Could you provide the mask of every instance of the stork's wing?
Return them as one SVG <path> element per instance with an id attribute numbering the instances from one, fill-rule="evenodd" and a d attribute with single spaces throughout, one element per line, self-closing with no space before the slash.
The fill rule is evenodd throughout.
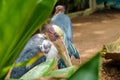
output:
<path id="1" fill-rule="evenodd" d="M 11 78 L 19 78 L 31 69 L 37 65 L 43 62 L 45 62 L 46 58 L 46 56 L 43 56 L 34 63 L 30 66 L 28 67 L 24 66 L 18 67 L 14 67 L 11 72 L 10 77 Z"/>
<path id="2" fill-rule="evenodd" d="M 52 17 L 51 22 L 52 23 L 60 27 L 65 33 L 66 34 L 68 39 L 72 42 L 73 38 L 72 25 L 70 18 L 66 15 L 64 14 L 56 14 L 56 15 Z"/>
<path id="3" fill-rule="evenodd" d="M 37 54 L 40 50 L 39 45 L 42 45 L 42 42 L 46 39 L 40 34 L 34 34 L 36 35 L 32 36 L 29 40 L 20 54 L 17 60 L 16 59 L 16 63 L 25 61 L 31 58 Z"/>
<path id="4" fill-rule="evenodd" d="M 66 34 L 64 32 L 64 38 L 65 44 L 69 53 L 70 56 L 75 55 L 73 56 L 77 59 L 80 59 L 80 56 L 77 50 L 74 45 L 73 45 L 71 41 L 67 40 Z"/>
<path id="5" fill-rule="evenodd" d="M 39 34 L 37 34 L 32 37 L 30 39 L 26 45 L 18 58 L 15 63 L 16 64 L 20 62 L 23 62 L 28 60 L 35 56 L 38 52 L 40 52 L 42 48 L 39 47 L 43 45 L 42 44 L 45 39 L 43 35 Z M 12 69 L 11 76 L 9 77 L 14 78 L 19 78 L 24 74 L 30 70 L 30 69 L 39 64 L 45 61 L 46 61 L 46 56 L 44 56 L 40 58 L 39 59 L 29 66 L 25 66 L 15 67 Z M 47 46 L 42 46 L 44 47 L 45 47 Z"/>
<path id="6" fill-rule="evenodd" d="M 67 47 L 69 54 L 74 55 L 74 56 L 76 59 L 80 59 L 80 56 L 77 50 L 71 42 L 70 41 L 68 48 Z"/>

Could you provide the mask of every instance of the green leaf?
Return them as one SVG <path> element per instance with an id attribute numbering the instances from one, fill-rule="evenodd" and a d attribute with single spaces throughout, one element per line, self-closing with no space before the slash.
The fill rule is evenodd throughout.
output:
<path id="1" fill-rule="evenodd" d="M 38 65 L 33 68 L 20 78 L 20 79 L 29 80 L 36 79 L 42 77 L 52 70 L 53 69 L 55 65 L 56 59 L 53 59 L 51 60 Z"/>
<path id="2" fill-rule="evenodd" d="M 47 19 L 51 13 L 54 6 L 56 2 L 56 0 L 24 0 L 26 1 L 20 0 L 9 0 L 11 1 L 5 0 L 0 0 L 0 60 L 1 58 L 0 65 L 0 78 L 6 74 L 7 73 L 5 69 L 5 72 L 2 72 L 2 70 L 8 66 L 12 65 L 15 60 L 18 56 L 23 48 L 30 37 Z"/>
<path id="3" fill-rule="evenodd" d="M 54 78 L 69 78 L 76 70 L 76 66 L 72 66 L 67 68 L 56 70 L 57 71 L 53 71 L 46 76 L 48 76 Z"/>
<path id="4" fill-rule="evenodd" d="M 100 53 L 99 53 L 96 55 L 91 59 L 87 62 L 81 66 L 80 67 L 68 80 L 99 80 L 99 76 L 100 64 Z"/>
<path id="5" fill-rule="evenodd" d="M 16 0 L 18 1 L 14 0 L 9 1 L 7 0 L 1 0 L 0 11 L 0 48 L 1 46 L 0 53 L 0 59 L 1 59 L 0 63 L 1 61 L 0 66 L 0 72 L 2 72 L 1 71 L 5 65 L 8 65 L 10 60 L 10 56 L 13 54 L 9 52 L 11 51 L 11 50 L 15 48 L 14 46 L 13 48 L 14 43 L 17 43 L 17 41 L 19 37 L 19 35 L 23 30 L 26 24 L 25 24 L 29 19 L 30 15 L 31 15 L 33 10 L 34 10 L 37 0 L 24 0 L 26 1 Z M 1 75 L 4 73 L 1 73 L 0 74 Z M 28 13 L 29 11 L 29 15 Z"/>

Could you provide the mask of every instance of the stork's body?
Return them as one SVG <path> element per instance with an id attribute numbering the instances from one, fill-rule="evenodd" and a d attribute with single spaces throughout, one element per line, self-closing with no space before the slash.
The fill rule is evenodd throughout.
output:
<path id="1" fill-rule="evenodd" d="M 60 13 L 56 14 L 56 15 L 52 17 L 51 22 L 52 23 L 59 26 L 65 33 L 68 40 L 72 42 L 73 40 L 73 33 L 72 26 L 70 18 L 66 15 L 62 13 Z"/>
<path id="2" fill-rule="evenodd" d="M 26 45 L 16 61 L 15 64 L 17 64 L 17 63 L 26 61 L 30 59 L 39 53 L 42 53 L 40 54 L 44 53 L 44 55 L 31 65 L 29 66 L 25 66 L 13 68 L 12 72 L 11 73 L 11 78 L 18 78 L 20 77 L 32 68 L 37 65 L 47 60 L 51 59 L 55 57 L 56 58 L 58 58 L 59 54 L 58 56 L 58 52 L 56 48 L 51 41 L 50 41 L 46 38 L 44 34 L 34 34 L 36 35 L 32 36 Z"/>
<path id="3" fill-rule="evenodd" d="M 66 15 L 64 14 L 65 10 L 63 6 L 59 5 L 61 6 L 57 6 L 56 9 L 55 15 L 52 17 L 51 22 L 52 23 L 58 26 L 63 30 L 64 34 L 64 41 L 70 56 L 74 55 L 76 57 L 74 58 L 80 59 L 79 53 L 78 52 L 72 43 L 73 39 L 73 35 L 72 24 L 70 18 Z"/>

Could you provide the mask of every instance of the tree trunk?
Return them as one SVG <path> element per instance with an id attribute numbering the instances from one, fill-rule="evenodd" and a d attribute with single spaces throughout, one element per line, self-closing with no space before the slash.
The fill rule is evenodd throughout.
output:
<path id="1" fill-rule="evenodd" d="M 96 0 L 89 0 L 89 5 L 91 10 L 94 11 L 96 10 Z"/>

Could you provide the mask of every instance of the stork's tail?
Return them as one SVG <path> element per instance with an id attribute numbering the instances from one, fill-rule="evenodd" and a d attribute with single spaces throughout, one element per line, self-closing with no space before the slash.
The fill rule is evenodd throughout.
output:
<path id="1" fill-rule="evenodd" d="M 67 67 L 63 59 L 61 57 L 58 61 L 58 69 L 66 68 Z"/>
<path id="2" fill-rule="evenodd" d="M 76 59 L 80 59 L 80 56 L 77 50 L 71 42 L 69 42 L 69 44 L 68 48 L 67 48 L 70 56 L 72 56 L 73 55 Z"/>

